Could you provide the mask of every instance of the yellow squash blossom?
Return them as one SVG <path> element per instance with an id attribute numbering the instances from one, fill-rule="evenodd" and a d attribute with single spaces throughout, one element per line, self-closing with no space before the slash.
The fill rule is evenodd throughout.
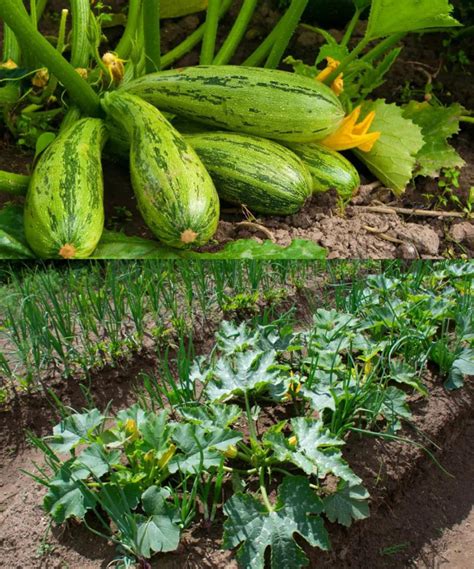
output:
<path id="1" fill-rule="evenodd" d="M 381 132 L 368 132 L 375 117 L 375 112 L 371 110 L 361 122 L 357 124 L 361 111 L 361 106 L 357 106 L 349 115 L 345 117 L 337 130 L 319 143 L 333 150 L 340 151 L 355 148 L 368 153 L 373 147 L 376 141 L 380 138 Z"/>
<path id="2" fill-rule="evenodd" d="M 10 70 L 16 69 L 18 66 L 12 59 L 8 59 L 6 62 L 0 63 L 0 68 Z"/>
<path id="3" fill-rule="evenodd" d="M 128 440 L 131 441 L 136 440 L 139 436 L 139 432 L 137 424 L 135 420 L 131 418 L 128 418 L 125 423 L 124 428 L 125 428 L 125 432 L 127 435 Z"/>
<path id="4" fill-rule="evenodd" d="M 121 59 L 115 54 L 111 52 L 106 52 L 102 57 L 102 61 L 107 69 L 110 77 L 111 82 L 118 84 L 122 81 L 125 73 L 124 64 L 125 60 Z"/>
<path id="5" fill-rule="evenodd" d="M 323 82 L 331 73 L 337 69 L 341 62 L 330 57 L 326 57 L 327 64 L 326 68 L 319 73 L 316 77 L 316 80 Z M 341 72 L 332 83 L 331 86 L 332 91 L 338 96 L 343 90 L 344 86 L 343 78 L 343 74 Z"/>

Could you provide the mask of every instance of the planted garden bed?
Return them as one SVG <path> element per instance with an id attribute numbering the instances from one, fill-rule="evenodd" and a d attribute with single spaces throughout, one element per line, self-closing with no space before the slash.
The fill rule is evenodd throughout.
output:
<path id="1" fill-rule="evenodd" d="M 304 457 L 303 430 L 323 422 L 327 429 L 318 459 L 337 471 L 322 476 L 312 499 L 319 495 L 325 504 L 324 522 L 333 546 L 333 554 L 312 548 L 296 537 L 312 567 L 366 567 L 397 567 L 417 553 L 424 539 L 430 539 L 434 527 L 430 524 L 416 541 L 387 519 L 387 508 L 397 517 L 398 508 L 406 515 L 416 515 L 403 496 L 414 499 L 409 489 L 429 479 L 425 492 L 439 488 L 440 481 L 452 488 L 449 476 L 441 467 L 456 475 L 469 464 L 469 455 L 446 461 L 443 452 L 458 438 L 463 449 L 463 429 L 472 413 L 474 391 L 469 380 L 457 390 L 469 369 L 469 328 L 472 317 L 472 281 L 467 267 L 446 264 L 432 267 L 425 264 L 406 273 L 393 266 L 385 275 L 368 278 L 356 271 L 351 278 L 323 278 L 295 270 L 287 281 L 297 283 L 298 299 L 304 298 L 296 323 L 283 303 L 270 321 L 263 320 L 269 299 L 256 306 L 256 297 L 231 296 L 227 307 L 234 311 L 235 324 L 215 322 L 219 327 L 201 325 L 195 353 L 205 357 L 192 372 L 185 354 L 175 350 L 134 357 L 113 371 L 93 372 L 87 382 L 89 418 L 95 405 L 103 412 L 110 399 L 109 417 L 119 416 L 118 431 L 131 437 L 128 443 L 114 447 L 126 452 L 147 452 L 135 434 L 135 428 L 146 430 L 133 404 L 138 400 L 152 415 L 168 408 L 180 429 L 201 429 L 216 436 L 217 425 L 206 427 L 204 414 L 219 411 L 220 417 L 235 415 L 235 422 L 220 433 L 224 438 L 244 436 L 234 449 L 205 449 L 205 460 L 224 461 L 226 473 L 216 502 L 203 500 L 200 489 L 193 521 L 182 531 L 178 551 L 151 558 L 152 566 L 235 566 L 234 553 L 221 551 L 223 522 L 228 533 L 232 523 L 230 505 L 242 500 L 250 507 L 240 513 L 247 516 L 252 502 L 261 500 L 257 482 L 243 457 L 254 435 L 271 460 L 275 460 L 285 448 Z M 78 442 L 66 407 L 56 406 L 56 412 L 62 413 L 70 434 L 51 439 L 51 409 L 43 396 L 18 393 L 2 414 L 2 439 L 6 439 L 4 466 L 7 499 L 3 515 L 6 532 L 2 532 L 6 553 L 23 567 L 54 566 L 66 562 L 72 567 L 97 567 L 114 559 L 117 549 L 72 519 L 37 543 L 49 523 L 39 505 L 44 493 L 28 477 L 12 480 L 19 467 L 31 471 L 32 460 L 41 465 L 41 453 L 24 445 L 19 427 L 30 427 L 63 457 L 65 446 Z M 298 475 L 305 461 L 293 467 L 291 454 L 274 462 L 265 478 L 270 504 L 274 504 L 278 485 L 307 483 L 315 477 Z M 81 406 L 74 376 L 60 383 L 51 380 L 44 385 L 52 387 L 65 405 Z M 180 464 L 186 452 L 176 430 L 165 464 Z M 344 478 L 360 477 L 358 489 L 349 502 L 343 497 Z M 46 506 L 58 520 L 68 509 L 56 508 L 50 488 Z M 243 495 L 231 483 L 232 468 L 248 486 Z M 247 397 L 259 417 L 253 428 L 243 404 Z M 116 540 L 124 540 L 123 528 L 112 525 L 107 532 Z M 90 511 L 86 519 L 89 527 L 105 533 Z M 272 271 L 259 269 L 259 273 L 248 273 L 254 284 Z M 25 523 L 26 538 L 11 521 L 15 516 Z M 227 365 L 233 361 L 240 380 L 235 385 Z M 244 360 L 250 357 L 256 367 L 246 377 Z M 345 463 L 336 450 L 337 435 L 347 443 L 341 448 Z M 330 521 L 350 523 L 351 516 L 361 518 L 347 529 Z M 334 408 L 324 384 L 333 381 Z M 391 538 L 410 541 L 410 545 L 397 549 Z M 172 488 L 176 481 L 172 473 L 162 485 Z M 31 413 L 32 401 L 36 401 L 42 413 Z M 332 510 L 329 505 L 337 496 L 342 501 Z M 206 470 L 217 474 L 220 467 L 215 463 Z M 277 368 L 267 365 L 272 357 L 279 360 Z M 208 382 L 206 365 L 214 372 Z M 347 276 L 350 265 L 339 266 Z M 257 346 L 264 352 L 262 357 L 255 354 Z M 82 442 L 76 454 L 88 448 Z M 372 397 L 382 397 L 375 407 Z M 223 517 L 220 503 L 227 504 Z M 209 402 L 220 398 L 221 406 Z M 200 408 L 192 406 L 197 396 Z M 22 425 L 20 417 L 30 417 Z M 106 472 L 96 480 L 106 480 Z M 20 433 L 16 440 L 8 435 Z M 169 358 L 170 367 L 162 367 Z"/>
<path id="2" fill-rule="evenodd" d="M 373 151 L 343 151 L 358 169 L 363 184 L 353 195 L 332 189 L 338 185 L 334 179 L 326 182 L 297 213 L 275 217 L 270 210 L 262 211 L 255 199 L 255 188 L 236 204 L 226 202 L 231 172 L 218 182 L 212 165 L 201 155 L 221 195 L 220 221 L 211 241 L 196 249 L 198 242 L 188 244 L 197 252 L 231 258 L 246 256 L 318 257 L 327 254 L 331 257 L 374 258 L 434 258 L 472 255 L 471 188 L 473 184 L 470 115 L 472 99 L 465 80 L 472 71 L 469 31 L 455 29 L 444 33 L 405 34 L 400 40 L 401 52 L 394 48 L 372 76 L 349 69 L 344 73 L 345 89 L 339 97 L 347 114 L 364 98 L 399 104 L 398 111 L 379 102 L 375 117 L 384 115 L 385 136 L 375 121 L 369 135 L 381 131 L 383 143 L 390 146 L 390 156 L 397 164 L 392 173 L 373 161 Z M 163 250 L 153 239 L 157 234 L 140 197 L 138 205 L 129 178 L 127 157 L 105 165 L 105 229 L 148 239 L 131 241 L 115 234 L 107 234 L 94 255 L 104 257 L 184 255 L 176 251 Z M 292 56 L 297 76 L 308 75 L 313 78 L 324 72 L 324 56 L 344 58 L 344 22 L 335 23 L 342 29 L 328 28 L 334 24 L 306 14 L 286 49 L 285 56 Z M 253 13 L 245 39 L 237 46 L 231 62 L 237 64 L 245 62 L 277 25 L 284 11 L 284 2 L 280 8 L 271 2 L 263 2 Z M 166 54 L 202 24 L 206 16 L 198 13 L 181 19 L 164 20 L 162 26 L 162 53 Z M 396 33 L 382 31 L 388 22 L 377 21 L 380 31 L 374 32 L 375 14 L 366 26 L 366 13 L 353 31 L 350 47 L 358 46 L 380 33 L 395 45 Z M 8 135 L 0 168 L 15 165 L 15 171 L 29 173 L 32 155 L 21 159 L 13 137 Z M 48 126 L 34 126 L 29 117 L 23 117 L 16 124 L 16 135 L 26 146 L 34 144 L 35 138 L 46 130 L 53 132 L 57 120 Z M 231 29 L 241 5 L 236 2 L 221 22 L 217 36 L 217 53 Z M 104 31 L 110 40 L 101 46 L 101 53 L 118 42 L 123 29 L 118 24 L 110 28 L 108 18 L 103 17 Z M 199 45 L 172 63 L 177 67 L 198 65 L 202 49 Z M 60 5 L 53 2 L 42 23 L 45 32 L 54 35 L 58 24 L 51 20 L 51 14 L 58 13 Z M 446 14 L 447 6 L 440 1 L 437 15 L 444 24 L 453 23 Z M 185 133 L 190 128 L 189 113 L 174 125 Z M 455 13 L 469 29 L 469 7 Z M 402 151 L 397 133 L 402 133 L 413 146 Z M 322 35 L 313 27 L 319 24 L 330 29 L 331 37 Z M 229 74 L 229 68 L 213 71 L 217 78 Z M 414 151 L 420 144 L 420 125 L 425 144 L 424 150 Z M 287 247 L 296 239 L 298 243 L 284 252 L 272 244 Z M 21 223 L 21 213 L 17 212 L 13 224 Z M 158 106 L 176 113 L 161 100 Z M 291 71 L 291 64 L 281 63 L 280 68 Z M 262 134 L 268 138 L 279 138 L 270 132 Z M 377 174 L 382 185 L 373 187 Z M 394 118 L 402 108 L 405 117 Z M 289 85 L 295 78 L 289 75 L 285 77 Z M 106 152 L 106 161 L 116 149 Z M 275 188 L 271 203 L 277 203 Z M 263 240 L 266 246 L 262 249 L 256 246 Z M 117 24 L 124 21 L 121 16 L 114 19 Z M 317 68 L 312 66 L 319 52 Z M 456 136 L 460 119 L 461 134 Z"/>

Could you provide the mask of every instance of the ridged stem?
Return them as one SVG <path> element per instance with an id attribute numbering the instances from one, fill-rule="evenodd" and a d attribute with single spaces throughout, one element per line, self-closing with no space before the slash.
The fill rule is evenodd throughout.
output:
<path id="1" fill-rule="evenodd" d="M 289 9 L 288 9 L 267 37 L 253 53 L 246 59 L 242 65 L 247 66 L 259 66 L 269 54 L 275 42 L 285 28 L 288 20 Z"/>
<path id="2" fill-rule="evenodd" d="M 143 0 L 143 25 L 144 35 L 145 55 L 146 59 L 145 63 L 146 73 L 152 73 L 160 70 L 161 64 L 160 24 L 160 0 Z"/>
<path id="3" fill-rule="evenodd" d="M 125 30 L 115 50 L 119 58 L 127 59 L 131 53 L 133 41 L 136 39 L 137 31 L 140 24 L 140 20 L 142 4 L 142 0 L 130 0 Z"/>
<path id="4" fill-rule="evenodd" d="M 265 68 L 277 68 L 287 48 L 292 36 L 298 25 L 305 9 L 308 3 L 308 0 L 293 0 L 288 10 L 285 25 L 275 42 L 268 58 L 265 64 Z"/>
<path id="5" fill-rule="evenodd" d="M 213 64 L 218 65 L 224 65 L 228 64 L 245 34 L 252 17 L 258 4 L 258 0 L 244 0 L 242 7 L 230 32 L 221 48 L 214 59 Z"/>
<path id="6" fill-rule="evenodd" d="M 71 58 L 70 61 L 72 66 L 76 68 L 87 68 L 89 63 L 90 49 L 88 33 L 90 12 L 90 4 L 89 0 L 71 0 L 72 26 Z"/>
<path id="7" fill-rule="evenodd" d="M 341 41 L 340 45 L 343 46 L 347 46 L 356 26 L 359 21 L 361 15 L 361 11 L 357 8 L 356 8 L 355 12 L 346 30 L 342 40 Z"/>
<path id="8" fill-rule="evenodd" d="M 209 65 L 213 63 L 215 52 L 215 48 L 218 26 L 221 3 L 221 0 L 209 0 L 208 2 L 202 47 L 200 55 L 200 65 Z"/>
<path id="9" fill-rule="evenodd" d="M 350 63 L 352 63 L 367 46 L 371 42 L 364 37 L 346 58 L 344 58 L 340 64 L 323 82 L 327 85 L 331 85 L 334 80 L 339 76 L 339 74 L 343 73 Z"/>
<path id="10" fill-rule="evenodd" d="M 0 169 L 0 192 L 9 194 L 14 195 L 25 195 L 27 190 L 30 178 L 29 176 L 23 175 L 2 171 Z"/>
<path id="11" fill-rule="evenodd" d="M 169 67 L 176 61 L 188 53 L 200 42 L 204 35 L 206 24 L 203 24 L 199 27 L 182 42 L 162 57 L 161 65 L 163 69 Z M 222 18 L 232 5 L 233 0 L 223 0 L 219 14 L 219 18 Z"/>
<path id="12" fill-rule="evenodd" d="M 26 46 L 37 62 L 50 70 L 68 91 L 70 96 L 87 115 L 96 116 L 100 113 L 100 99 L 87 82 L 83 80 L 75 70 L 33 26 L 23 5 L 14 0 L 3 0 L 0 4 L 0 16 L 14 32 L 21 46 Z"/>

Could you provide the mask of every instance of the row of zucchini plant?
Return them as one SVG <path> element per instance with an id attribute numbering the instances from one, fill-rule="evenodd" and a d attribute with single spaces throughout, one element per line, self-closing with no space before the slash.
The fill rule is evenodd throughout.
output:
<path id="1" fill-rule="evenodd" d="M 118 546 L 117 564 L 125 567 L 137 562 L 143 567 L 150 567 L 149 560 L 156 553 L 177 550 L 183 532 L 198 521 L 208 524 L 224 522 L 223 549 L 236 549 L 236 559 L 242 568 L 264 569 L 267 551 L 270 567 L 279 567 L 283 558 L 288 568 L 300 568 L 309 561 L 295 538 L 296 533 L 313 547 L 328 550 L 331 546 L 326 520 L 347 526 L 368 516 L 370 497 L 362 480 L 343 456 L 344 445 L 357 434 L 407 442 L 400 430 L 411 419 L 410 395 L 430 396 L 425 380 L 427 365 L 435 365 L 448 390 L 462 387 L 465 376 L 474 374 L 472 266 L 465 264 L 406 274 L 402 277 L 368 276 L 365 286 L 346 297 L 346 310 L 316 309 L 311 325 L 296 330 L 286 318 L 264 325 L 222 321 L 210 354 L 196 358 L 191 366 L 179 365 L 177 375 L 166 379 L 145 374 L 136 404 L 115 414 L 92 408 L 79 413 L 60 406 L 62 421 L 53 428 L 53 434 L 40 439 L 32 435 L 31 442 L 43 452 L 47 464 L 32 476 L 46 488 L 43 506 L 57 525 L 74 519 Z M 436 462 L 429 449 L 422 448 Z"/>
<path id="2" fill-rule="evenodd" d="M 72 33 L 67 44 L 65 11 L 55 47 L 36 30 L 37 19 L 47 3 L 33 1 L 29 15 L 19 0 L 6 0 L 0 9 L 0 16 L 7 24 L 2 75 L 8 93 L 14 92 L 13 103 L 3 105 L 6 113 L 27 95 L 36 100 L 34 111 L 57 104 L 58 81 L 66 91 L 60 95 L 67 109 L 58 136 L 39 137 L 38 156 L 31 178 L 3 175 L 3 190 L 18 193 L 25 191 L 24 228 L 27 245 L 37 257 L 74 259 L 92 256 L 104 232 L 102 152 L 108 139 L 111 151 L 129 160 L 132 185 L 142 217 L 156 238 L 164 245 L 178 250 L 199 247 L 211 241 L 218 226 L 221 199 L 262 215 L 287 215 L 298 211 L 313 193 L 335 187 L 344 202 L 351 198 L 361 183 L 356 168 L 337 151 L 352 149 L 387 186 L 400 194 L 414 173 L 437 173 L 442 165 L 457 166 L 463 163 L 445 139 L 457 129 L 443 130 L 442 120 L 459 121 L 460 109 L 445 110 L 415 103 L 404 110 L 379 100 L 360 105 L 381 81 L 401 50 L 393 47 L 406 32 L 458 25 L 446 0 L 438 0 L 426 16 L 425 0 L 414 7 L 406 0 L 401 8 L 397 2 L 355 1 L 355 14 L 340 44 L 325 31 L 314 29 L 328 40 L 316 58 L 316 66 L 326 59 L 328 65 L 322 71 L 289 58 L 297 73 L 276 70 L 308 0 L 293 0 L 276 28 L 242 66 L 226 65 L 234 53 L 257 6 L 256 0 L 246 0 L 222 48 L 214 53 L 219 16 L 231 5 L 219 0 L 209 2 L 202 34 L 201 66 L 162 71 L 159 2 L 130 1 L 124 33 L 115 51 L 99 55 L 106 15 L 92 12 L 88 1 L 72 1 Z M 361 13 L 371 3 L 371 10 L 364 39 L 349 53 L 347 45 Z M 20 81 L 35 62 L 46 67 L 34 75 L 33 84 L 39 85 L 39 93 L 20 95 Z M 175 10 L 165 3 L 163 14 L 176 15 L 202 8 L 202 4 L 176 2 Z M 433 164 L 432 141 L 444 145 L 445 153 Z M 62 106 L 40 112 L 56 116 L 62 112 Z M 384 38 L 363 55 L 367 45 Z M 255 67 L 268 55 L 264 68 Z M 435 119 L 439 128 L 430 128 Z"/>

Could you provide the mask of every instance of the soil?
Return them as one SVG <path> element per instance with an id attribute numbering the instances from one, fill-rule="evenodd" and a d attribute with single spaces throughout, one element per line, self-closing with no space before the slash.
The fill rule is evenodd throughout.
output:
<path id="1" fill-rule="evenodd" d="M 258 225 L 270 230 L 276 244 L 287 245 L 295 238 L 312 240 L 327 249 L 329 258 L 400 258 L 404 259 L 454 257 L 474 258 L 474 223 L 463 218 L 430 217 L 413 213 L 389 213 L 367 212 L 367 206 L 384 204 L 399 208 L 418 209 L 455 210 L 455 206 L 449 203 L 442 207 L 438 205 L 437 198 L 426 198 L 425 195 L 440 196 L 436 180 L 417 178 L 401 198 L 396 199 L 388 189 L 380 188 L 371 190 L 365 186 L 375 180 L 368 172 L 361 168 L 363 186 L 346 211 L 341 213 L 334 193 L 320 194 L 313 197 L 298 214 L 286 217 L 264 217 L 256 219 L 257 226 L 250 229 L 238 224 L 246 218 L 243 212 L 223 205 L 224 212 L 214 243 L 205 249 L 213 250 L 229 241 L 240 238 L 264 239 L 269 237 Z M 465 41 L 460 47 L 454 41 L 450 51 L 442 47 L 445 36 L 438 34 L 419 35 L 408 36 L 404 41 L 405 49 L 391 71 L 387 83 L 377 90 L 376 95 L 392 101 L 404 101 L 408 85 L 412 97 L 423 99 L 426 82 L 431 81 L 436 96 L 446 103 L 456 100 L 468 108 L 474 108 L 472 90 L 465 76 L 473 72 L 473 64 L 461 64 L 453 59 L 459 47 L 463 48 L 469 61 L 474 61 L 474 46 Z M 115 163 L 105 164 L 105 190 L 107 226 L 131 235 L 152 236 L 137 210 L 127 168 Z M 256 47 L 278 20 L 279 14 L 271 2 L 264 1 L 258 9 L 246 40 L 235 55 L 235 62 L 240 62 Z M 473 126 L 463 127 L 461 134 L 453 140 L 453 144 L 466 162 L 460 177 L 459 195 L 465 199 L 474 182 L 474 151 L 472 145 Z M 13 145 L 5 132 L 0 138 L 0 169 L 28 172 L 32 160 L 32 154 Z M 193 15 L 179 20 L 166 22 L 162 34 L 163 51 L 168 51 L 201 23 L 203 16 Z M 296 33 L 287 52 L 311 64 L 321 38 L 309 30 L 301 28 Z M 224 20 L 220 42 L 234 21 L 238 7 L 238 2 Z M 198 63 L 199 52 L 195 50 L 176 63 L 177 67 Z M 45 19 L 46 30 L 55 31 L 56 22 Z M 62 2 L 52 2 L 52 9 L 58 11 Z M 9 199 L 5 196 L 0 196 L 0 206 Z M 337 35 L 341 31 L 331 30 Z"/>

